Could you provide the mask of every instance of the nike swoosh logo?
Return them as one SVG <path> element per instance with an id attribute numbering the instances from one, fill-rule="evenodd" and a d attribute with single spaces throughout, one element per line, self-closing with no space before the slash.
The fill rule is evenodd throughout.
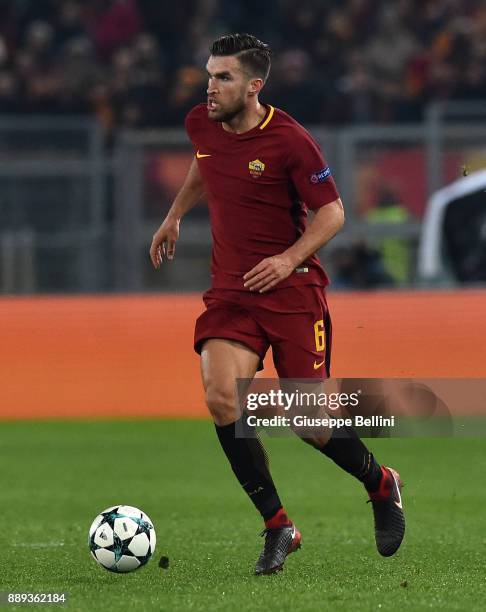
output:
<path id="1" fill-rule="evenodd" d="M 395 505 L 400 509 L 403 510 L 402 503 L 400 488 L 399 484 L 395 475 L 393 472 L 391 472 L 396 485 L 399 499 L 399 501 L 394 500 Z"/>
<path id="2" fill-rule="evenodd" d="M 325 360 L 322 361 L 318 363 L 314 362 L 314 370 L 316 370 L 322 366 L 325 362 Z"/>
<path id="3" fill-rule="evenodd" d="M 212 155 L 208 154 L 203 154 L 199 152 L 199 149 L 196 153 L 196 154 L 197 159 L 206 158 L 204 157 L 209 157 Z"/>

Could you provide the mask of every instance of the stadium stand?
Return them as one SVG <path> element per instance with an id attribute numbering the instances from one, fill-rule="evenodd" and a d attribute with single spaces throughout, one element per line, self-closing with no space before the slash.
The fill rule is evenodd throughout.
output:
<path id="1" fill-rule="evenodd" d="M 391 123 L 421 120 L 425 106 L 432 100 L 481 98 L 486 87 L 486 6 L 478 0 L 304 0 L 298 4 L 287 0 L 224 2 L 220 0 L 182 0 L 170 4 L 145 0 L 54 0 L 32 1 L 6 0 L 0 3 L 0 113 L 92 114 L 98 117 L 109 134 L 118 126 L 141 127 L 179 125 L 188 108 L 204 95 L 205 79 L 204 64 L 210 39 L 224 32 L 248 30 L 271 44 L 276 54 L 272 78 L 266 96 L 305 124 Z"/>

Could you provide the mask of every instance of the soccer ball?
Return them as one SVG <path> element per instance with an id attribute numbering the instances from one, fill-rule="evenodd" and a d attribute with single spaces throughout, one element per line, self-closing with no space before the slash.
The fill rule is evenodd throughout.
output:
<path id="1" fill-rule="evenodd" d="M 91 553 L 97 563 L 106 569 L 113 572 L 128 572 L 138 569 L 147 563 L 153 554 L 156 543 L 156 536 L 153 524 L 149 517 L 142 511 L 132 506 L 121 505 L 108 508 L 99 514 L 94 520 L 90 528 L 88 541 Z"/>

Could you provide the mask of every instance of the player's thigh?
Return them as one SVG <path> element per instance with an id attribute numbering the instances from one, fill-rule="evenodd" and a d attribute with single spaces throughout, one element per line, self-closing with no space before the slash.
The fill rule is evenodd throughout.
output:
<path id="1" fill-rule="evenodd" d="M 324 379 L 330 376 L 332 332 L 331 320 L 323 288 L 311 286 L 295 288 L 294 304 L 298 303 L 298 309 L 290 305 L 287 313 L 270 318 L 271 332 L 271 342 L 275 367 L 280 378 Z M 288 291 L 288 295 L 282 295 L 282 302 L 292 297 L 292 291 Z"/>
<path id="2" fill-rule="evenodd" d="M 260 356 L 248 347 L 239 342 L 226 339 L 213 338 L 205 341 L 201 350 L 201 372 L 206 402 L 215 422 L 219 425 L 224 425 L 235 421 L 239 415 L 237 406 L 236 389 L 236 379 L 253 379 L 260 363 Z"/>

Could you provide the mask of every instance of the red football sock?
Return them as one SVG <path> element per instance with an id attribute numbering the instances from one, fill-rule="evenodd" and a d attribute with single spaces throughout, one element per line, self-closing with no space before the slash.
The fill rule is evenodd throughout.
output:
<path id="1" fill-rule="evenodd" d="M 383 466 L 381 466 L 382 475 L 379 487 L 376 491 L 372 492 L 368 492 L 370 498 L 374 501 L 380 501 L 384 500 L 388 498 L 393 485 L 392 477 L 388 469 Z"/>
<path id="2" fill-rule="evenodd" d="M 290 525 L 292 524 L 292 522 L 287 515 L 284 508 L 280 508 L 274 516 L 269 519 L 265 521 L 265 527 L 268 529 L 274 529 Z"/>

